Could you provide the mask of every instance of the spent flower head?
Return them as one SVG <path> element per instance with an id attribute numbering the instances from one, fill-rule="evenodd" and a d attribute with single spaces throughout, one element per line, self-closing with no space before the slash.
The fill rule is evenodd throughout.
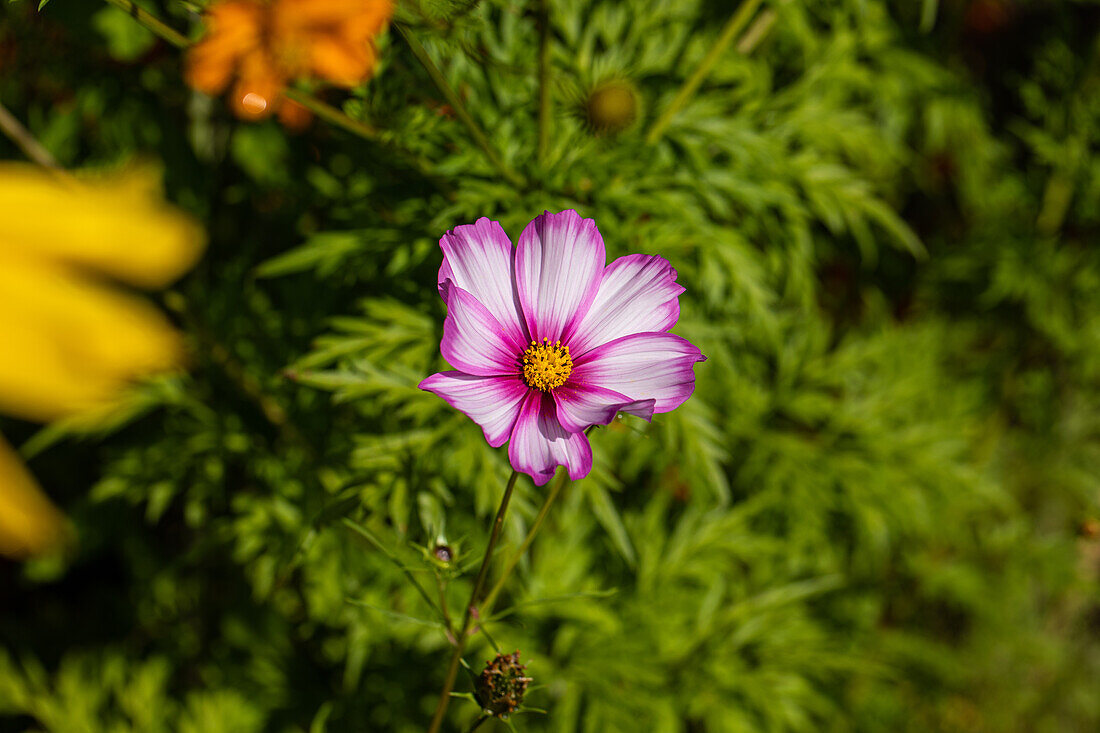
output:
<path id="1" fill-rule="evenodd" d="M 475 696 L 484 710 L 498 717 L 504 717 L 518 709 L 522 704 L 524 695 L 532 678 L 526 676 L 526 666 L 519 663 L 519 650 L 509 654 L 497 654 L 493 660 L 487 662 L 477 681 Z"/>

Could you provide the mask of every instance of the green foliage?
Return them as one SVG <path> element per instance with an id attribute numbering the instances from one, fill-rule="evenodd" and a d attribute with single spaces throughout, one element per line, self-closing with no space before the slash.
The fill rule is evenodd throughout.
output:
<path id="1" fill-rule="evenodd" d="M 465 657 L 470 665 L 519 647 L 534 679 L 525 701 L 549 713 L 512 716 L 516 731 L 1067 731 L 1099 726 L 1100 540 L 1078 528 L 1100 515 L 1100 254 L 1090 245 L 1100 221 L 1097 12 L 1086 4 L 851 0 L 768 2 L 774 21 L 749 55 L 730 49 L 655 146 L 644 134 L 712 45 L 732 10 L 716 0 L 555 0 L 551 3 L 554 112 L 547 161 L 536 161 L 538 13 L 521 0 L 422 0 L 398 11 L 525 187 L 505 182 L 395 32 L 385 40 L 376 78 L 350 94 L 320 92 L 381 132 L 369 143 L 318 121 L 304 135 L 234 120 L 223 105 L 185 89 L 179 55 L 115 11 L 73 2 L 3 5 L 1 98 L 66 167 L 111 165 L 138 155 L 163 159 L 170 196 L 203 220 L 212 240 L 207 259 L 164 300 L 194 347 L 191 375 L 145 386 L 105 435 L 57 425 L 31 439 L 32 469 L 75 521 L 82 540 L 72 555 L 0 567 L 0 730 L 412 731 L 426 728 L 449 654 L 444 612 L 461 615 L 510 466 L 469 420 L 415 385 L 443 365 L 437 350 L 444 310 L 435 289 L 441 233 L 482 216 L 498 219 L 513 238 L 542 209 L 574 208 L 597 221 L 611 257 L 639 251 L 669 257 L 686 289 L 677 331 L 703 348 L 694 398 L 650 424 L 628 417 L 592 434 L 596 465 L 588 479 L 567 485 Z M 608 79 L 625 80 L 640 98 L 639 121 L 614 135 L 596 134 L 576 105 Z M 521 544 L 546 492 L 521 479 L 502 538 L 499 567 Z M 477 719 L 477 705 L 456 697 L 449 715 L 454 730 Z M 185 5 L 166 1 L 148 7 L 186 32 Z M 430 551 L 443 536 L 457 556 L 441 564 Z M 4 434 L 31 438 L 29 426 L 10 424 Z M 408 162 L 430 160 L 430 177 Z"/>
<path id="2" fill-rule="evenodd" d="M 149 51 L 156 42 L 156 37 L 149 31 L 135 22 L 123 11 L 116 7 L 110 6 L 101 9 L 93 17 L 92 24 L 105 40 L 111 56 L 121 61 L 135 61 Z"/>
<path id="3" fill-rule="evenodd" d="M 0 672 L 5 686 L 0 695 L 0 710 L 29 713 L 49 730 L 90 731 L 167 731 L 224 733 L 261 730 L 261 719 L 254 707 L 238 695 L 228 690 L 189 693 L 183 701 L 174 700 L 167 689 L 172 667 L 165 659 L 131 662 L 116 652 L 93 656 L 67 656 L 52 679 L 36 661 L 18 665 L 7 657 L 0 657 Z"/>

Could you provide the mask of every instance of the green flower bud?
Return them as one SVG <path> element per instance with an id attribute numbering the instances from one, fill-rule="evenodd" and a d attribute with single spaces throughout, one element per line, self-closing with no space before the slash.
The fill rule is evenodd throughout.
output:
<path id="1" fill-rule="evenodd" d="M 592 130 L 599 134 L 607 133 L 612 134 L 620 132 L 630 126 L 638 115 L 638 95 L 632 85 L 623 80 L 611 80 L 598 85 L 589 92 L 585 105 L 587 121 Z"/>
<path id="2" fill-rule="evenodd" d="M 455 558 L 455 551 L 451 546 L 442 542 L 438 542 L 432 549 L 432 555 L 437 561 L 445 565 L 449 565 Z"/>

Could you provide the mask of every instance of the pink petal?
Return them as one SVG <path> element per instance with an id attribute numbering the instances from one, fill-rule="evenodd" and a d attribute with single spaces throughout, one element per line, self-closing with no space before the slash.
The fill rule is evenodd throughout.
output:
<path id="1" fill-rule="evenodd" d="M 589 308 L 597 293 L 606 258 L 603 240 L 592 219 L 582 219 L 573 209 L 555 214 L 545 213 L 535 218 L 520 234 L 515 259 L 515 273 L 522 312 L 531 338 L 538 341 L 546 338 L 553 342 L 559 340 L 575 320 L 579 320 Z"/>
<path id="2" fill-rule="evenodd" d="M 469 374 L 482 376 L 513 375 L 520 373 L 519 358 L 524 350 L 524 344 L 515 342 L 486 308 L 471 294 L 448 281 L 443 284 L 444 298 L 448 303 L 448 313 L 444 323 L 444 332 L 440 347 L 442 355 L 454 367 Z"/>
<path id="3" fill-rule="evenodd" d="M 553 394 L 557 410 L 557 417 L 563 428 L 571 432 L 582 431 L 595 424 L 605 425 L 611 422 L 620 411 L 637 415 L 647 420 L 651 419 L 654 409 L 655 401 L 651 399 L 635 401 L 623 394 L 603 387 L 572 385 L 571 381 L 554 390 Z"/>
<path id="4" fill-rule="evenodd" d="M 641 333 L 622 337 L 598 347 L 575 359 L 569 383 L 589 387 L 601 387 L 619 392 L 635 400 L 655 399 L 654 413 L 667 412 L 679 406 L 692 394 L 695 385 L 694 364 L 705 359 L 697 347 L 681 337 L 668 333 Z"/>
<path id="5" fill-rule="evenodd" d="M 513 275 L 514 248 L 499 223 L 482 217 L 475 224 L 458 226 L 439 239 L 445 257 L 438 276 L 441 295 L 446 299 L 443 285 L 448 280 L 474 296 L 504 328 L 510 338 L 522 344 L 529 341 L 520 313 Z"/>
<path id="6" fill-rule="evenodd" d="M 516 470 L 529 474 L 537 485 L 544 485 L 553 475 L 556 467 L 560 465 L 566 466 L 570 479 L 576 480 L 588 475 L 592 465 L 592 453 L 588 440 L 583 432 L 568 432 L 561 425 L 555 415 L 555 405 L 551 395 L 531 390 L 522 405 L 513 430 L 509 446 L 509 460 Z"/>
<path id="7" fill-rule="evenodd" d="M 521 403 L 529 390 L 519 377 L 487 377 L 475 376 L 455 371 L 447 371 L 434 374 L 420 383 L 419 388 L 438 395 L 454 408 L 464 413 L 481 427 L 490 446 L 499 447 L 508 440 L 518 415 Z"/>
<path id="8" fill-rule="evenodd" d="M 595 347 L 626 335 L 638 333 L 666 331 L 675 324 L 679 316 L 678 297 L 685 289 L 675 282 L 677 274 L 668 261 L 661 257 L 637 254 L 617 258 L 605 269 L 597 294 L 590 308 L 567 338 L 571 352 L 576 357 Z"/>

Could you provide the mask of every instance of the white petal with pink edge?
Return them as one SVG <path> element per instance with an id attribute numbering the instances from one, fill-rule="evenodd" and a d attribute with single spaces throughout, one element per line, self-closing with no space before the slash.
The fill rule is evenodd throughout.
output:
<path id="1" fill-rule="evenodd" d="M 439 271 L 438 280 L 441 295 L 446 302 L 444 283 L 449 280 L 475 297 L 493 316 L 512 339 L 522 342 L 529 340 L 521 314 L 513 274 L 514 247 L 498 222 L 482 217 L 475 224 L 459 226 L 448 232 L 439 241 L 444 254 L 444 261 Z"/>
<path id="2" fill-rule="evenodd" d="M 529 390 L 518 377 L 481 377 L 454 371 L 435 373 L 421 382 L 418 388 L 432 392 L 442 398 L 454 408 L 465 414 L 481 427 L 489 445 L 495 448 L 504 444 L 511 434 L 523 400 Z"/>
<path id="3" fill-rule="evenodd" d="M 651 419 L 655 404 L 654 399 L 634 400 L 621 393 L 601 387 L 593 386 L 578 386 L 568 382 L 553 391 L 558 420 L 565 429 L 572 432 L 582 431 L 593 425 L 605 425 L 611 422 L 619 412 L 637 415 L 647 420 Z"/>
<path id="4" fill-rule="evenodd" d="M 588 310 L 598 291 L 606 258 L 603 240 L 593 220 L 581 218 L 574 210 L 568 210 L 555 214 L 545 213 L 535 218 L 523 231 L 518 240 L 515 262 L 515 274 L 521 309 L 531 338 L 537 341 L 544 339 L 555 342 Z"/>
<path id="5" fill-rule="evenodd" d="M 618 392 L 635 400 L 654 399 L 654 413 L 667 412 L 679 406 L 692 394 L 695 385 L 694 364 L 705 359 L 697 347 L 681 337 L 668 333 L 642 333 L 625 336 L 598 347 L 575 359 L 570 383 L 580 386 L 600 387 Z"/>
<path id="6" fill-rule="evenodd" d="M 530 391 L 524 401 L 514 427 L 509 445 L 509 459 L 514 468 L 531 476 L 536 485 L 544 485 L 553 475 L 556 467 L 560 465 L 566 466 L 570 479 L 577 480 L 586 476 L 592 468 L 592 452 L 587 438 L 583 432 L 569 432 L 562 427 L 556 416 L 553 398 L 548 394 Z"/>
<path id="7" fill-rule="evenodd" d="M 620 337 L 637 333 L 666 331 L 676 323 L 680 312 L 678 298 L 685 288 L 676 283 L 677 272 L 666 259 L 656 256 L 636 254 L 618 258 L 605 269 L 596 297 L 585 315 L 563 339 L 575 358 L 594 348 Z"/>
<path id="8" fill-rule="evenodd" d="M 448 307 L 440 349 L 445 359 L 458 370 L 477 376 L 514 375 L 520 373 L 519 358 L 525 347 L 512 337 L 474 296 L 450 282 L 446 282 L 443 286 Z"/>

